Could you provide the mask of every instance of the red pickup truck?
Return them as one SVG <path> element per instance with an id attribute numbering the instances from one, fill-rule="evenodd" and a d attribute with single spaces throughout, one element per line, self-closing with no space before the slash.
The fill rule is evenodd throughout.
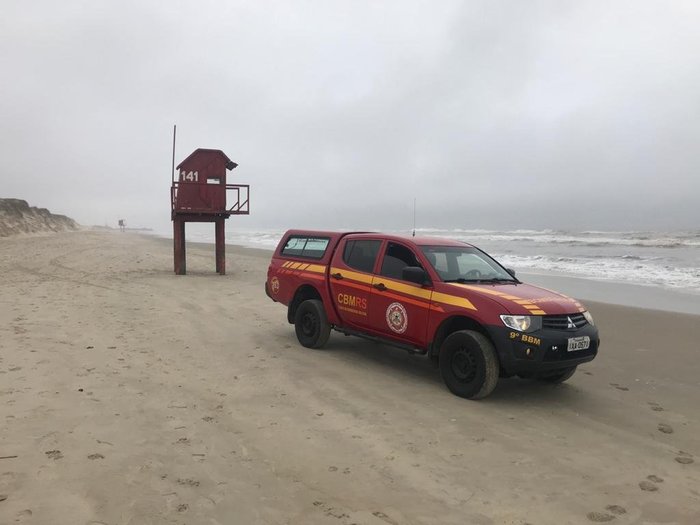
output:
<path id="1" fill-rule="evenodd" d="M 456 395 L 472 399 L 483 398 L 491 393 L 500 377 L 520 376 L 554 382 L 564 381 L 573 375 L 578 365 L 593 360 L 601 343 L 592 316 L 580 302 L 559 293 L 522 283 L 514 274 L 477 247 L 461 242 L 439 238 L 406 237 L 376 233 L 291 230 L 285 233 L 275 251 L 268 269 L 265 291 L 272 300 L 286 305 L 288 323 L 294 324 L 298 340 L 304 347 L 319 348 L 327 343 L 331 329 L 400 347 L 412 352 L 427 355 L 437 362 L 446 385 Z"/>

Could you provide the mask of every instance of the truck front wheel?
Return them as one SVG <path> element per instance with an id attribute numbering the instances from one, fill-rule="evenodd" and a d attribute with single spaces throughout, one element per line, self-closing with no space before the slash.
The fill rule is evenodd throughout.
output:
<path id="1" fill-rule="evenodd" d="M 311 348 L 320 348 L 325 345 L 329 338 L 330 334 L 330 326 L 328 322 L 322 301 L 314 299 L 310 299 L 302 302 L 298 307 L 295 316 L 295 330 L 298 340 L 304 347 Z"/>
<path id="2" fill-rule="evenodd" d="M 442 377 L 450 391 L 458 396 L 470 399 L 480 399 L 489 395 L 496 386 L 499 375 L 499 365 L 493 345 L 485 336 L 478 332 L 470 330 L 461 330 L 453 333 L 446 338 L 439 352 L 439 365 Z"/>

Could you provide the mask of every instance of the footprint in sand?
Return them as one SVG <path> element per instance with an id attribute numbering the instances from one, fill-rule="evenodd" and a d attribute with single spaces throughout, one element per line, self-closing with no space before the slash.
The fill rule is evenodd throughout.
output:
<path id="1" fill-rule="evenodd" d="M 624 391 L 629 391 L 629 388 L 624 386 L 622 386 L 616 383 L 610 383 L 610 386 L 612 386 L 619 390 Z"/>
<path id="2" fill-rule="evenodd" d="M 606 510 L 616 515 L 621 515 L 626 513 L 626 509 L 623 507 L 619 505 L 608 505 L 607 507 L 606 505 Z"/>
<path id="3" fill-rule="evenodd" d="M 694 463 L 694 460 L 691 454 L 688 453 L 683 451 L 679 451 L 677 457 L 675 457 L 675 461 L 681 464 L 690 464 Z"/>
<path id="4" fill-rule="evenodd" d="M 383 512 L 379 511 L 374 511 L 372 515 L 390 524 L 391 525 L 398 525 L 398 522 L 397 522 L 389 517 L 388 515 Z"/>
<path id="5" fill-rule="evenodd" d="M 200 482 L 196 480 L 190 479 L 189 478 L 185 479 L 178 478 L 177 481 L 178 484 L 185 486 L 198 487 L 200 484 Z"/>
<path id="6" fill-rule="evenodd" d="M 642 491 L 654 492 L 659 490 L 657 485 L 649 481 L 645 480 L 640 482 L 639 481 L 639 486 Z"/>
<path id="7" fill-rule="evenodd" d="M 63 458 L 63 456 L 60 450 L 49 450 L 51 451 L 46 451 L 45 454 L 50 458 L 56 460 Z"/>
<path id="8" fill-rule="evenodd" d="M 674 432 L 672 427 L 669 425 L 664 423 L 660 423 L 657 428 L 661 432 L 667 434 L 671 434 Z"/>
<path id="9" fill-rule="evenodd" d="M 90 460 L 104 459 L 104 455 L 103 455 L 99 453 L 95 453 L 87 456 Z"/>
<path id="10" fill-rule="evenodd" d="M 587 514 L 587 518 L 591 521 L 600 523 L 604 522 L 608 522 L 614 520 L 615 516 L 611 514 L 607 513 L 594 511 Z"/>
<path id="11" fill-rule="evenodd" d="M 655 483 L 661 483 L 665 480 L 664 479 L 658 476 L 652 474 L 652 475 L 647 476 L 647 479 Z"/>

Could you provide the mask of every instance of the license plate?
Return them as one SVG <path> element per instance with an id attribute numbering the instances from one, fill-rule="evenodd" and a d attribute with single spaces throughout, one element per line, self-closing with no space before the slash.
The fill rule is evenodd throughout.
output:
<path id="1" fill-rule="evenodd" d="M 590 344 L 590 336 L 583 336 L 582 337 L 568 338 L 568 344 L 567 351 L 571 352 L 572 351 L 584 350 L 589 348 Z"/>

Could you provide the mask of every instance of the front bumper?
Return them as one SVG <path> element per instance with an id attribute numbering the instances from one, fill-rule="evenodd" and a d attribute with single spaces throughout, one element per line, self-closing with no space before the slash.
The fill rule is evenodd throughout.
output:
<path id="1" fill-rule="evenodd" d="M 503 375 L 509 376 L 513 375 L 534 376 L 554 371 L 566 369 L 593 360 L 597 354 L 600 343 L 598 331 L 594 326 L 588 324 L 578 329 L 572 330 L 565 330 L 543 329 L 527 334 L 515 331 L 507 327 L 491 326 L 486 327 L 496 347 Z M 589 348 L 584 350 L 567 351 L 568 339 L 587 336 L 591 339 Z"/>
<path id="2" fill-rule="evenodd" d="M 267 281 L 266 281 L 264 286 L 266 295 L 275 302 L 277 302 L 277 301 L 272 295 L 270 292 Z"/>

